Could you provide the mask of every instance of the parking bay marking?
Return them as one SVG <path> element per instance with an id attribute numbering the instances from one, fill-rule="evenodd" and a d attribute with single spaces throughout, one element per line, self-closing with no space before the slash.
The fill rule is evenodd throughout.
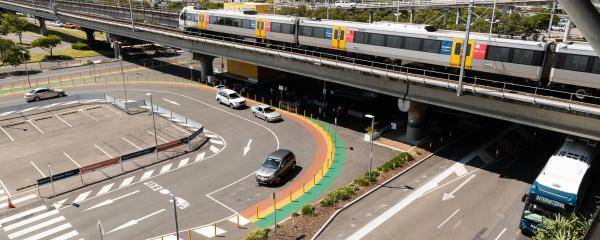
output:
<path id="1" fill-rule="evenodd" d="M 45 179 L 46 175 L 31 161 L 30 160 L 30 164 L 33 165 L 33 166 Z"/>
<path id="2" fill-rule="evenodd" d="M 142 148 L 138 146 L 124 137 L 121 137 L 123 140 L 135 147 L 139 150 L 142 150 Z"/>
<path id="3" fill-rule="evenodd" d="M 106 155 L 110 158 L 113 158 L 113 156 L 112 156 L 104 150 L 98 146 L 99 145 L 94 144 L 95 147 Z"/>
<path id="4" fill-rule="evenodd" d="M 55 114 L 55 117 L 67 125 L 72 128 L 73 126 L 67 122 L 58 115 Z"/>
<path id="5" fill-rule="evenodd" d="M 77 163 L 74 159 L 65 152 L 62 153 L 69 159 L 76 165 L 77 165 L 77 167 L 81 168 L 81 165 Z"/>
<path id="6" fill-rule="evenodd" d="M 88 113 L 83 109 L 78 110 L 83 113 L 92 119 L 96 121 L 100 121 L 99 120 L 95 118 Z"/>
<path id="7" fill-rule="evenodd" d="M 168 141 L 161 137 L 156 134 L 156 137 L 160 140 L 166 143 L 167 141 L 168 143 Z M 148 130 L 147 129 L 147 133 L 153 136 L 155 136 L 155 133 L 152 132 Z"/>
<path id="8" fill-rule="evenodd" d="M 10 134 L 8 134 L 8 132 L 2 127 L 0 127 L 0 128 L 9 138 L 13 143 L 14 141 L 14 140 Z"/>
<path id="9" fill-rule="evenodd" d="M 26 121 L 41 133 L 41 134 L 45 134 L 41 129 L 30 120 L 28 120 Z"/>

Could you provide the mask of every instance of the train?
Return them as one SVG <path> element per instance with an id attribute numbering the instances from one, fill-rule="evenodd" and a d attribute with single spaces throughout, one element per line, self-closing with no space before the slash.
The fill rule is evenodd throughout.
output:
<path id="1" fill-rule="evenodd" d="M 460 67 L 465 33 L 458 31 L 439 30 L 432 25 L 383 22 L 366 23 L 334 20 L 314 19 L 300 17 L 268 14 L 258 14 L 252 11 L 219 9 L 211 10 L 195 6 L 185 6 L 179 14 L 179 26 L 181 30 L 227 36 L 305 48 L 315 49 L 368 59 L 374 59 L 403 64 L 415 63 L 455 70 Z M 502 38 L 486 34 L 472 33 L 469 39 L 465 61 L 465 68 L 475 74 L 486 74 L 512 78 L 543 86 L 553 86 L 574 89 L 579 97 L 600 92 L 600 59 L 588 43 L 559 43 L 548 41 L 532 41 Z"/>

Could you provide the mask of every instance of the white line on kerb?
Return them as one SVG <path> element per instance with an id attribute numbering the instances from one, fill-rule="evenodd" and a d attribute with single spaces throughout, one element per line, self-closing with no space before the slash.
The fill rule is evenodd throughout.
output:
<path id="1" fill-rule="evenodd" d="M 439 229 L 446 223 L 461 210 L 459 209 L 457 209 L 457 210 L 453 212 L 450 216 L 439 225 L 436 227 Z"/>
<path id="2" fill-rule="evenodd" d="M 104 150 L 97 145 L 95 144 L 93 145 L 99 150 L 105 154 L 110 158 L 113 158 L 113 156 L 112 156 Z"/>
<path id="3" fill-rule="evenodd" d="M 31 120 L 27 120 L 28 124 L 29 123 L 35 128 L 42 134 L 45 134 L 41 129 L 34 124 Z"/>
<path id="4" fill-rule="evenodd" d="M 504 234 L 507 229 L 508 228 L 504 228 L 494 240 L 499 240 L 502 235 Z"/>
<path id="5" fill-rule="evenodd" d="M 4 128 L 0 127 L 0 128 L 9 138 L 13 143 L 14 141 L 15 140 L 11 137 L 10 133 L 9 135 L 8 133 Z"/>
<path id="6" fill-rule="evenodd" d="M 81 165 L 79 164 L 71 157 L 65 152 L 62 153 L 76 165 L 80 168 L 81 168 Z"/>
<path id="7" fill-rule="evenodd" d="M 123 140 L 135 147 L 139 150 L 142 150 L 142 148 L 141 148 L 124 137 L 121 137 Z"/>
<path id="8" fill-rule="evenodd" d="M 39 168 L 31 161 L 30 160 L 30 164 L 33 165 L 33 166 L 45 179 L 46 175 L 39 169 L 41 168 Z"/>
<path id="9" fill-rule="evenodd" d="M 64 123 L 70 127 L 74 127 L 72 125 L 67 122 L 58 115 L 55 114 L 55 117 L 60 120 Z"/>

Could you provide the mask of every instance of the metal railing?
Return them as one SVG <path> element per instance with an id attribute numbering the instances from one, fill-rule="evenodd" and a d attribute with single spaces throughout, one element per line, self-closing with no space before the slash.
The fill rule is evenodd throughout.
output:
<path id="1" fill-rule="evenodd" d="M 469 4 L 470 0 L 414 0 L 408 1 L 404 0 L 400 1 L 373 1 L 369 0 L 365 1 L 356 1 L 354 6 L 347 5 L 343 6 L 336 6 L 335 0 L 332 0 L 327 2 L 318 2 L 313 4 L 299 1 L 280 1 L 276 3 L 276 7 L 298 7 L 302 5 L 309 6 L 315 8 L 327 8 L 360 9 L 377 9 L 388 8 L 392 9 L 399 8 L 419 8 L 428 7 L 426 8 L 440 7 L 465 6 Z M 544 3 L 548 1 L 536 0 L 475 0 L 475 5 L 493 5 L 494 3 L 502 5 L 511 4 Z"/>

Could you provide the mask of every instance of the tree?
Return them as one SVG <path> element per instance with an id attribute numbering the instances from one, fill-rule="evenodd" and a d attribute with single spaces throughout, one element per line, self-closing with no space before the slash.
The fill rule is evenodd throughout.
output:
<path id="1" fill-rule="evenodd" d="M 61 38 L 55 35 L 48 35 L 47 37 L 43 36 L 33 41 L 31 44 L 32 47 L 39 47 L 50 53 L 50 56 L 53 56 L 53 48 L 57 46 L 61 42 Z"/>
<path id="2" fill-rule="evenodd" d="M 16 67 L 17 66 L 24 63 L 25 61 L 30 59 L 30 55 L 29 51 L 25 48 L 16 44 L 10 40 L 4 39 L 0 39 L 0 66 L 8 65 Z"/>
<path id="3" fill-rule="evenodd" d="M 557 214 L 554 219 L 549 219 L 545 218 L 543 222 L 537 227 L 539 227 L 535 234 L 532 238 L 532 240 L 582 240 L 587 231 L 591 225 L 591 220 L 587 220 L 574 214 L 567 217 L 562 216 L 559 214 Z"/>
<path id="4" fill-rule="evenodd" d="M 29 24 L 25 19 L 21 18 L 16 15 L 8 13 L 4 13 L 0 18 L 1 25 L 0 28 L 4 29 L 0 31 L 2 31 L 3 35 L 10 33 L 16 33 L 19 38 L 19 43 L 23 44 L 22 43 L 22 36 L 23 32 L 29 29 Z"/>

